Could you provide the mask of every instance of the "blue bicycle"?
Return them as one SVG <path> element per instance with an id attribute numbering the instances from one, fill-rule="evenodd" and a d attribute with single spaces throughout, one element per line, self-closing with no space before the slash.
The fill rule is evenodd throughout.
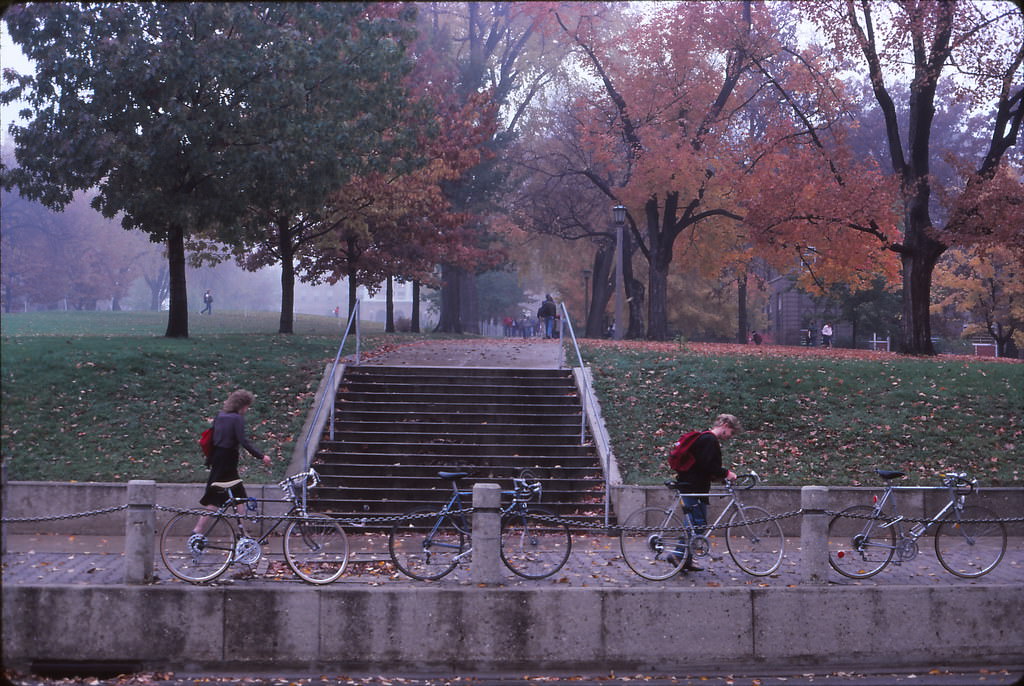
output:
<path id="1" fill-rule="evenodd" d="M 471 519 L 469 515 L 471 492 L 459 490 L 459 480 L 469 475 L 465 472 L 439 472 L 438 477 L 451 483 L 452 497 L 440 508 L 425 506 L 410 509 L 389 533 L 389 550 L 391 558 L 398 569 L 409 577 L 420 580 L 432 580 L 444 577 L 471 554 Z M 540 579 L 553 575 L 564 566 L 571 552 L 572 541 L 569 526 L 558 522 L 553 513 L 545 508 L 530 504 L 534 497 L 539 497 L 542 487 L 529 472 L 525 471 L 513 480 L 513 490 L 501 492 L 512 497 L 512 502 L 501 509 L 501 532 L 500 555 L 505 565 L 518 576 L 529 579 Z"/>

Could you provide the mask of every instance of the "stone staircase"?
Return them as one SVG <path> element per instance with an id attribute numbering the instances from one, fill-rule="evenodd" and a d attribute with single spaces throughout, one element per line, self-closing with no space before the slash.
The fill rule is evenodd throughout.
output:
<path id="1" fill-rule="evenodd" d="M 561 515 L 597 524 L 603 522 L 604 483 L 602 471 L 588 432 L 586 445 L 580 445 L 580 398 L 569 370 L 365 365 L 346 369 L 336 400 L 334 441 L 324 431 L 315 462 L 323 480 L 312 507 L 344 517 L 370 517 L 401 513 L 417 505 L 440 505 L 450 497 L 450 485 L 437 477 L 439 471 L 467 471 L 470 476 L 459 482 L 466 491 L 477 481 L 498 483 L 503 490 L 512 488 L 512 478 L 527 468 L 544 484 L 540 504 Z"/>

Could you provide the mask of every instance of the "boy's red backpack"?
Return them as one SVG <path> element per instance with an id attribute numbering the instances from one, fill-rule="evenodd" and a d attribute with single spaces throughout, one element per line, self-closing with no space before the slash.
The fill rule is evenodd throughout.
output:
<path id="1" fill-rule="evenodd" d="M 692 448 L 698 438 L 706 432 L 702 431 L 692 431 L 682 434 L 679 439 L 671 447 L 668 459 L 668 464 L 670 468 L 677 472 L 684 472 L 690 470 L 695 463 L 695 458 L 692 452 Z"/>

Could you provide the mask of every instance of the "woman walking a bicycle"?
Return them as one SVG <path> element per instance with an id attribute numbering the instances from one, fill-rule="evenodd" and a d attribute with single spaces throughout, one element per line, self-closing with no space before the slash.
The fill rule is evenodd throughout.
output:
<path id="1" fill-rule="evenodd" d="M 693 466 L 685 472 L 677 472 L 676 479 L 680 492 L 697 493 L 710 493 L 712 481 L 724 480 L 733 481 L 738 477 L 735 473 L 722 465 L 722 457 L 721 442 L 729 439 L 741 430 L 739 420 L 732 414 L 720 414 L 716 418 L 711 428 L 697 438 L 690 451 L 694 458 Z M 698 534 L 704 535 L 707 525 L 707 510 L 710 498 L 703 496 L 683 496 L 684 506 L 690 510 L 692 521 Z M 683 570 L 696 571 L 703 571 L 703 567 L 695 565 L 690 557 L 683 566 Z"/>
<path id="2" fill-rule="evenodd" d="M 248 498 L 239 475 L 238 468 L 240 457 L 240 447 L 244 447 L 252 456 L 263 461 L 264 465 L 271 466 L 271 457 L 260 452 L 246 436 L 244 417 L 254 400 L 253 394 L 245 390 L 236 390 L 230 394 L 213 422 L 214 434 L 214 451 L 209 460 L 210 471 L 200 504 L 212 512 L 225 503 L 229 497 L 227 489 L 213 484 L 235 483 L 231 486 L 232 494 L 237 498 Z M 194 529 L 194 533 L 204 533 L 209 517 L 201 516 Z M 244 514 L 244 503 L 237 506 L 239 514 Z"/>

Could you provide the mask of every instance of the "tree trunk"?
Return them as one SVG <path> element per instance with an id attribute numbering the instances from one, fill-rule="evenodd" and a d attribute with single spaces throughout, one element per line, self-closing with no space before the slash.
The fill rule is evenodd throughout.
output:
<path id="1" fill-rule="evenodd" d="M 282 289 L 279 334 L 294 334 L 294 294 L 295 280 L 294 251 L 289 230 L 290 220 L 280 220 L 278 228 L 279 251 L 282 270 L 281 275 L 281 285 Z"/>
<path id="2" fill-rule="evenodd" d="M 440 291 L 440 312 L 439 321 L 435 330 L 439 332 L 450 333 L 463 333 L 462 310 L 461 298 L 462 294 L 461 282 L 463 275 L 462 270 L 450 265 L 442 265 L 442 285 Z"/>
<path id="3" fill-rule="evenodd" d="M 394 308 L 394 293 L 393 276 L 388 275 L 386 281 L 386 304 L 385 333 L 395 333 Z"/>
<path id="4" fill-rule="evenodd" d="M 477 286 L 477 278 L 475 274 L 470 272 L 463 272 L 460 282 L 461 294 L 460 293 L 462 330 L 466 333 L 481 334 L 479 307 L 479 302 Z"/>
<path id="5" fill-rule="evenodd" d="M 412 304 L 410 330 L 413 333 L 420 333 L 420 283 L 417 279 L 412 282 Z"/>
<path id="6" fill-rule="evenodd" d="M 648 282 L 650 291 L 649 297 L 647 338 L 651 340 L 663 341 L 669 338 L 667 319 L 667 291 L 668 265 L 662 265 L 660 260 L 651 259 Z"/>
<path id="7" fill-rule="evenodd" d="M 188 338 L 189 334 L 188 323 L 188 308 L 186 274 L 186 265 L 184 241 L 184 228 L 178 225 L 169 228 L 167 242 L 168 280 L 169 288 L 169 305 L 168 320 L 165 336 L 173 338 Z"/>
<path id="8" fill-rule="evenodd" d="M 901 255 L 903 284 L 901 352 L 919 355 L 934 355 L 935 351 L 931 340 L 930 317 L 930 296 L 933 271 L 938 260 L 947 247 L 926 235 L 923 229 L 908 228 L 905 239 L 905 248 Z"/>
<path id="9" fill-rule="evenodd" d="M 738 328 L 736 342 L 742 344 L 747 343 L 747 335 L 749 331 L 749 324 L 747 308 L 748 286 L 748 278 L 745 270 L 737 278 L 737 302 Z"/>
<path id="10" fill-rule="evenodd" d="M 612 292 L 611 274 L 614 260 L 614 250 L 612 246 L 602 244 L 598 248 L 594 256 L 589 309 L 587 316 L 584 337 L 591 338 L 600 338 L 604 337 L 606 329 L 605 315 Z"/>

